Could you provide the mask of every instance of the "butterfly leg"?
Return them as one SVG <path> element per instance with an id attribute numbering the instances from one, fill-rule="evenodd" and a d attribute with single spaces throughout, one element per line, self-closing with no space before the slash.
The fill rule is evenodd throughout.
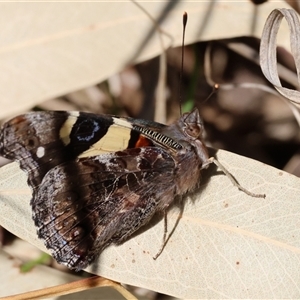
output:
<path id="1" fill-rule="evenodd" d="M 164 215 L 164 231 L 162 243 L 160 248 L 153 258 L 155 260 L 160 256 L 168 242 L 171 237 L 175 231 L 178 225 L 180 220 L 183 213 L 184 208 L 184 204 L 181 200 L 180 203 L 180 211 L 176 220 L 176 222 L 172 230 L 169 235 L 167 235 L 168 231 L 167 226 L 168 225 L 167 218 L 168 210 L 166 209 L 163 211 Z"/>
<path id="2" fill-rule="evenodd" d="M 264 198 L 267 196 L 264 194 L 258 194 L 251 192 L 239 184 L 237 180 L 234 177 L 219 161 L 213 157 L 210 157 L 206 163 L 204 164 L 203 164 L 202 168 L 205 168 L 212 163 L 214 163 L 218 168 L 222 170 L 223 173 L 227 176 L 234 186 L 235 186 L 246 194 L 252 197 L 260 198 Z"/>
<path id="3" fill-rule="evenodd" d="M 169 235 L 167 239 L 167 231 L 168 233 L 167 226 L 167 209 L 166 209 L 163 211 L 164 215 L 164 231 L 163 238 L 161 246 L 159 250 L 155 255 L 153 258 L 155 260 L 160 256 L 165 247 L 170 236 Z"/>

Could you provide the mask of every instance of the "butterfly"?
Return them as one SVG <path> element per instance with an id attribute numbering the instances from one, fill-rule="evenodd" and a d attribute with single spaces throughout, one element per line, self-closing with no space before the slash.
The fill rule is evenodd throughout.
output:
<path id="1" fill-rule="evenodd" d="M 177 196 L 182 196 L 196 189 L 199 185 L 201 177 L 201 170 L 208 167 L 211 163 L 216 163 L 225 173 L 227 172 L 214 158 L 210 158 L 203 139 L 203 123 L 197 108 L 191 112 L 183 114 L 178 120 L 169 126 L 150 121 L 107 115 L 98 115 L 90 113 L 58 111 L 32 112 L 17 116 L 3 125 L 0 132 L 0 155 L 19 162 L 21 167 L 28 174 L 28 183 L 32 190 L 32 198 L 31 203 L 33 218 L 39 238 L 43 239 L 46 246 L 58 262 L 78 271 L 85 268 L 97 258 L 104 248 L 112 244 L 121 244 L 140 228 L 149 222 L 157 212 L 166 212 Z M 242 190 L 252 196 L 263 197 L 259 194 L 253 194 L 236 184 Z M 234 182 L 232 176 L 227 173 L 230 179 Z"/>

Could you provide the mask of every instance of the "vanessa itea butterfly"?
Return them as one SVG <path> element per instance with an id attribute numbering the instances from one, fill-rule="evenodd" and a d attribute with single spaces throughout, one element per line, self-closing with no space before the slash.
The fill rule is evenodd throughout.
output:
<path id="1" fill-rule="evenodd" d="M 199 186 L 201 170 L 216 160 L 209 158 L 202 136 L 203 126 L 198 110 L 194 109 L 191 113 L 185 113 L 174 124 L 167 126 L 154 122 L 114 116 L 77 112 L 33 112 L 18 116 L 4 124 L 0 133 L 0 155 L 10 159 L 19 161 L 21 167 L 28 175 L 28 183 L 33 191 L 31 203 L 35 225 L 38 229 L 38 236 L 44 240 L 46 246 L 52 253 L 56 260 L 72 269 L 81 270 L 94 261 L 104 248 L 112 244 L 120 244 L 151 219 L 156 212 L 161 211 L 165 212 L 176 196 L 183 195 Z M 250 194 L 259 197 L 263 195 Z"/>

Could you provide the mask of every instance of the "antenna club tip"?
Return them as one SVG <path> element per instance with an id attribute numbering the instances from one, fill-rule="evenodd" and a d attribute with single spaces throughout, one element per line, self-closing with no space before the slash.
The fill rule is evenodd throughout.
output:
<path id="1" fill-rule="evenodd" d="M 183 17 L 183 24 L 185 27 L 187 22 L 188 16 L 187 12 L 185 12 L 184 10 Z"/>

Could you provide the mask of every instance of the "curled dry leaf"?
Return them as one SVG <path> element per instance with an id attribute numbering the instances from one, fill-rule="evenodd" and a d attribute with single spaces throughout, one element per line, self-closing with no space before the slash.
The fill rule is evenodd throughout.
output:
<path id="1" fill-rule="evenodd" d="M 299 34 L 300 28 L 299 16 L 295 10 L 283 8 L 273 10 L 266 21 L 261 38 L 260 53 L 260 62 L 262 71 L 265 76 L 274 86 L 279 93 L 295 104 L 300 104 L 300 92 L 292 89 L 286 88 L 282 86 L 279 78 L 277 69 L 276 46 L 276 39 L 282 19 L 285 18 L 289 27 L 291 52 L 294 58 L 297 72 L 298 82 L 300 85 L 300 38 Z"/>
<path id="2" fill-rule="evenodd" d="M 244 186 L 255 192 L 266 194 L 266 199 L 252 198 L 237 190 L 224 175 L 212 169 L 205 173 L 200 190 L 196 193 L 185 199 L 185 208 L 178 225 L 160 257 L 154 262 L 153 257 L 160 248 L 163 234 L 163 222 L 153 221 L 151 225 L 143 229 L 134 237 L 120 246 L 111 246 L 102 253 L 97 263 L 91 266 L 87 271 L 121 282 L 146 288 L 182 298 L 294 298 L 299 296 L 300 240 L 299 222 L 300 216 L 300 179 L 294 176 L 253 160 L 224 151 L 218 151 L 217 157 L 239 181 Z M 26 176 L 15 163 L 0 169 L 0 224 L 20 237 L 45 250 L 42 242 L 37 239 L 36 230 L 31 219 L 30 199 L 31 193 L 26 183 Z M 169 231 L 171 231 L 178 217 L 178 209 L 173 208 L 168 215 Z"/>

